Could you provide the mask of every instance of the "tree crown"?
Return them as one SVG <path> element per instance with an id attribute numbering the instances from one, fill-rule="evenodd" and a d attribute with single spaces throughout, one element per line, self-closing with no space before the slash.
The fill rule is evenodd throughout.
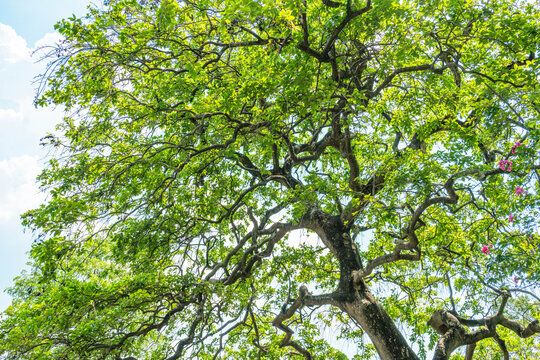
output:
<path id="1" fill-rule="evenodd" d="M 433 349 L 435 359 L 448 359 L 455 348 L 468 344 L 467 352 L 490 353 L 535 355 L 538 311 L 538 211 L 539 71 L 540 17 L 538 6 L 516 1 L 244 1 L 154 1 L 112 0 L 100 7 L 90 7 L 87 17 L 63 20 L 55 27 L 65 38 L 47 53 L 50 63 L 35 104 L 65 106 L 66 114 L 56 133 L 42 139 L 55 153 L 38 180 L 51 196 L 44 205 L 23 215 L 23 223 L 38 234 L 31 251 L 33 270 L 19 277 L 11 291 L 15 299 L 0 323 L 0 352 L 23 359 L 55 358 L 121 359 L 234 358 L 276 358 L 298 355 L 310 358 L 344 359 L 346 355 L 324 333 L 324 328 L 358 344 L 358 356 L 378 355 L 384 359 L 415 359 Z"/>

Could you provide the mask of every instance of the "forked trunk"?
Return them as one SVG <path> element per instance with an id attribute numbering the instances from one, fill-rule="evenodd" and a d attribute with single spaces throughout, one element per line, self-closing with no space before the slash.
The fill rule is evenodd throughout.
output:
<path id="1" fill-rule="evenodd" d="M 339 299 L 336 303 L 345 312 L 357 321 L 370 338 L 382 360 L 418 360 L 418 358 L 401 334 L 390 317 L 378 303 L 368 289 L 362 279 L 354 280 L 352 274 L 363 268 L 355 243 L 351 240 L 350 231 L 343 222 L 341 216 L 333 216 L 314 207 L 309 210 L 303 218 L 303 225 L 317 233 L 323 242 L 339 261 L 340 267 L 340 278 L 338 287 Z"/>

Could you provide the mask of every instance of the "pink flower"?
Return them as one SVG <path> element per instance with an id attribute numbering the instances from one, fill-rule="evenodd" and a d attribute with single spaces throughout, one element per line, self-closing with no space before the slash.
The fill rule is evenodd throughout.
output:
<path id="1" fill-rule="evenodd" d="M 512 161 L 510 160 L 501 160 L 498 164 L 500 169 L 504 171 L 506 171 L 510 172 L 512 168 Z M 508 168 L 507 166 L 508 164 Z"/>
<path id="2" fill-rule="evenodd" d="M 525 146 L 525 144 L 523 144 L 518 141 L 518 142 L 515 143 L 515 146 L 514 144 L 511 150 L 511 153 L 515 155 L 516 153 L 516 149 L 520 146 L 526 147 Z"/>
<path id="3" fill-rule="evenodd" d="M 490 246 L 484 245 L 481 250 L 484 254 L 489 254 L 491 250 L 492 245 Z"/>
<path id="4" fill-rule="evenodd" d="M 518 279 L 516 275 L 514 278 L 514 282 L 517 284 L 518 283 Z"/>
<path id="5" fill-rule="evenodd" d="M 509 220 L 512 224 L 514 220 L 514 216 L 512 215 L 509 216 Z"/>
<path id="6" fill-rule="evenodd" d="M 518 186 L 518 187 L 515 188 L 515 192 L 517 195 L 521 195 L 524 194 L 524 188 Z"/>

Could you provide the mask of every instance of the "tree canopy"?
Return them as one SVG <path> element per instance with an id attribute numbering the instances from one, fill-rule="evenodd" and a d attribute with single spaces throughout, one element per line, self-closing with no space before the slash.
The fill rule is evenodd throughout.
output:
<path id="1" fill-rule="evenodd" d="M 49 197 L 43 205 L 23 215 L 23 223 L 35 233 L 30 270 L 18 277 L 10 291 L 15 300 L 0 318 L 0 355 L 8 359 L 321 359 L 440 359 L 505 358 L 534 359 L 538 357 L 540 254 L 539 212 L 540 70 L 540 10 L 537 4 L 516 0 L 303 0 L 113 0 L 89 7 L 86 17 L 65 19 L 55 26 L 64 39 L 47 50 L 48 69 L 41 79 L 35 105 L 64 107 L 66 115 L 55 132 L 41 139 L 51 150 L 51 159 L 38 179 Z"/>

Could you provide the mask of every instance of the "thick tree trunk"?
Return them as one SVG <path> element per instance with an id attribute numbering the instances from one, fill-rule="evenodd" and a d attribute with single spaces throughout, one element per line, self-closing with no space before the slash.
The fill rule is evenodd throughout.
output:
<path id="1" fill-rule="evenodd" d="M 368 334 L 382 360 L 418 360 L 418 358 L 395 325 L 391 318 L 377 302 L 367 288 L 357 292 L 352 301 L 343 302 L 341 305 L 342 310 L 357 321 L 365 332 Z"/>
<path id="2" fill-rule="evenodd" d="M 360 258 L 355 245 L 350 236 L 350 230 L 343 222 L 340 216 L 333 216 L 324 212 L 317 208 L 311 208 L 303 218 L 303 225 L 313 230 L 319 235 L 323 242 L 339 261 L 340 265 L 340 278 L 337 291 L 336 302 L 341 309 L 357 321 L 370 338 L 382 360 L 419 360 L 395 325 L 393 321 L 371 294 L 362 279 L 355 280 L 353 274 L 363 268 Z"/>

